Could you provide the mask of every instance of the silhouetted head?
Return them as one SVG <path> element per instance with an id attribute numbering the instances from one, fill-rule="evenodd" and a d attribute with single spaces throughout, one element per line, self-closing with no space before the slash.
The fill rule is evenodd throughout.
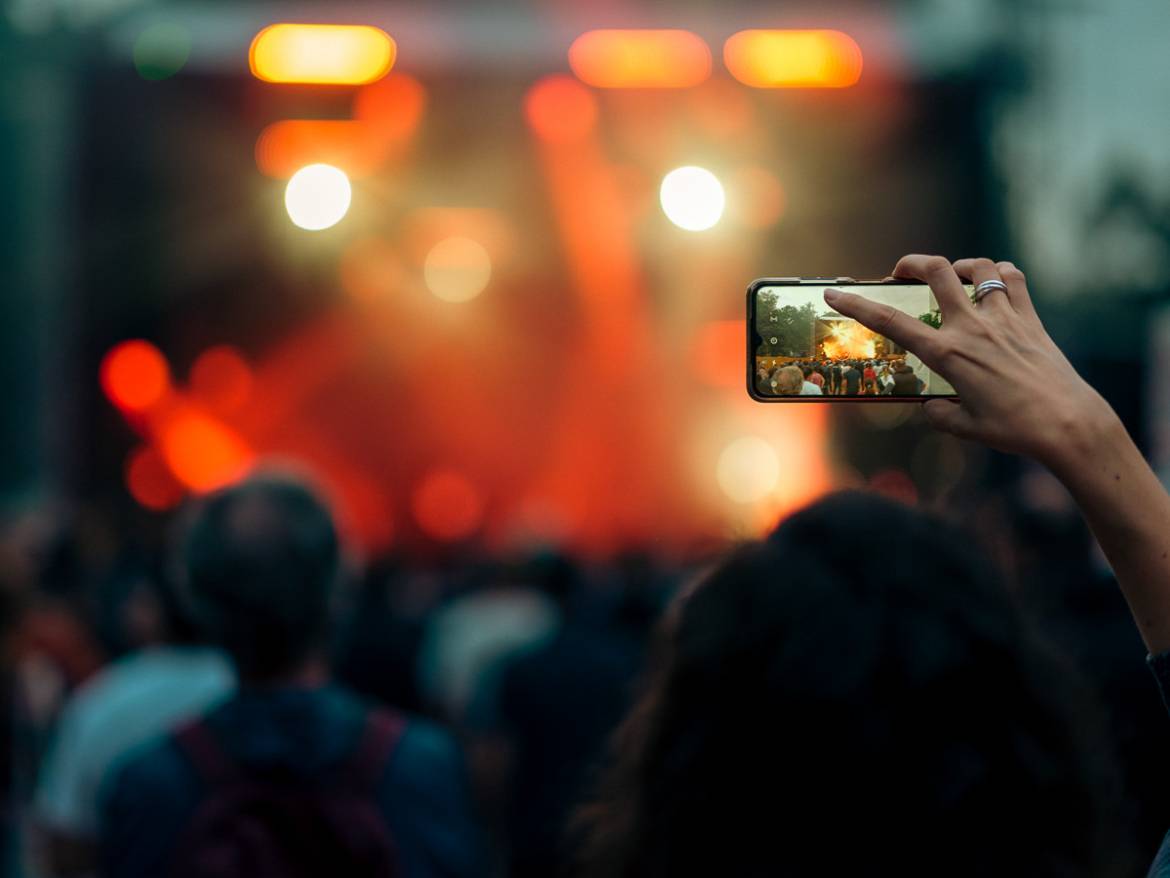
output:
<path id="1" fill-rule="evenodd" d="M 1105 857 L 1124 860 L 1111 829 L 1111 765 L 1068 668 L 1035 636 L 997 576 L 963 534 L 906 506 L 864 494 L 841 494 L 790 516 L 768 540 L 741 547 L 673 605 L 645 693 L 615 739 L 614 761 L 599 802 L 584 812 L 586 875 L 627 876 L 893 874 L 987 875 L 999 870 L 1034 876 L 1106 874 Z"/>
<path id="2" fill-rule="evenodd" d="M 196 511 L 184 544 L 183 557 L 188 592 L 194 614 L 214 639 L 232 656 L 242 680 L 262 681 L 279 678 L 297 670 L 322 644 L 327 631 L 330 594 L 339 574 L 339 543 L 330 512 L 324 503 L 305 485 L 288 477 L 266 476 L 253 478 L 209 496 Z"/>

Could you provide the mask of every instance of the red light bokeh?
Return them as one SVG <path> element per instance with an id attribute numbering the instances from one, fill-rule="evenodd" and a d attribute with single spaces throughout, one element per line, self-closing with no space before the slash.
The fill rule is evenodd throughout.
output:
<path id="1" fill-rule="evenodd" d="M 412 510 L 419 527 L 430 537 L 445 542 L 458 541 L 472 536 L 480 526 L 483 516 L 484 500 L 468 479 L 456 471 L 448 469 L 439 469 L 428 473 L 415 490 L 412 500 Z"/>
<path id="2" fill-rule="evenodd" d="M 126 486 L 132 497 L 144 507 L 153 511 L 163 511 L 177 506 L 183 499 L 185 492 L 182 486 L 176 480 L 157 451 L 154 447 L 144 446 L 132 451 L 126 462 L 125 471 Z"/>
<path id="3" fill-rule="evenodd" d="M 230 346 L 223 345 L 207 349 L 196 359 L 191 368 L 188 382 L 191 394 L 212 409 L 223 414 L 229 414 L 239 409 L 248 402 L 252 389 L 253 379 L 251 370 L 239 351 Z"/>
<path id="4" fill-rule="evenodd" d="M 162 400 L 169 387 L 169 370 L 165 359 L 156 347 L 148 342 L 140 340 L 131 340 L 119 344 L 107 353 L 100 366 L 100 383 L 107 397 L 122 409 L 137 412 L 145 411 Z"/>

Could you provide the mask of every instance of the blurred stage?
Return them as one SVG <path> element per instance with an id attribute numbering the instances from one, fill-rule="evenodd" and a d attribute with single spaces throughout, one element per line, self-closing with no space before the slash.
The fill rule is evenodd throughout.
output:
<path id="1" fill-rule="evenodd" d="M 876 474 L 928 499 L 942 497 L 963 476 L 965 451 L 911 430 L 913 447 L 893 433 L 914 411 L 833 416 L 821 408 L 754 405 L 743 389 L 743 288 L 759 275 L 883 275 L 903 251 L 1012 254 L 994 143 L 973 133 L 1017 86 L 972 47 L 948 61 L 929 49 L 958 39 L 924 14 L 909 23 L 900 5 L 718 9 L 698 3 L 665 16 L 627 8 L 229 4 L 207 3 L 76 7 L 76 21 L 17 3 L 8 38 L 6 115 L 22 122 L 5 161 L 22 219 L 6 231 L 23 325 L 7 321 L 1 339 L 11 349 L 12 412 L 5 425 L 8 473 L 21 490 L 68 495 L 141 521 L 274 459 L 312 470 L 328 488 L 352 533 L 366 549 L 429 552 L 479 545 L 492 552 L 550 542 L 599 555 L 634 546 L 687 554 L 766 528 L 781 514 L 839 484 L 869 484 Z M 342 72 L 296 70 L 296 51 L 261 44 L 279 22 L 335 25 L 284 34 L 324 58 L 341 38 Z M 885 442 L 895 463 L 874 473 L 848 449 Z M 340 173 L 299 177 L 297 172 L 323 163 Z"/>

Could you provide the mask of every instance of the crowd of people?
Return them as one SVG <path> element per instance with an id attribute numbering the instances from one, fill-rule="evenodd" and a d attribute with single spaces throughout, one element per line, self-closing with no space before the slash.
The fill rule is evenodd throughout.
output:
<path id="1" fill-rule="evenodd" d="M 926 385 L 904 358 L 891 357 L 868 359 L 833 358 L 809 359 L 796 359 L 782 364 L 770 365 L 758 361 L 756 372 L 756 389 L 761 394 L 770 396 L 920 396 L 925 391 Z"/>
<path id="2" fill-rule="evenodd" d="M 870 493 L 836 493 L 788 517 L 769 535 L 688 567 L 635 556 L 597 564 L 539 551 L 512 561 L 468 557 L 421 566 L 394 559 L 355 570 L 327 504 L 305 479 L 265 472 L 199 500 L 175 523 L 178 535 L 166 551 L 147 551 L 131 531 L 103 541 L 97 528 L 12 517 L 1 534 L 5 697 L 5 838 L 22 840 L 6 857 L 14 874 L 69 876 L 581 876 L 587 878 L 880 874 L 1113 876 L 1170 875 L 1170 844 L 1155 854 L 1170 817 L 1165 789 L 1167 729 L 1141 655 L 1170 694 L 1170 499 L 1109 407 L 1071 368 L 1043 330 L 1018 270 L 1008 263 L 907 256 L 893 273 L 929 281 L 947 317 L 943 330 L 896 318 L 856 295 L 826 293 L 833 308 L 894 339 L 954 383 L 963 402 L 928 400 L 925 417 L 939 429 L 1032 459 L 1077 508 L 1111 566 L 1112 577 L 1095 575 L 1085 530 L 1053 543 L 1052 527 L 1020 538 L 1014 570 L 1001 570 L 955 521 Z M 1005 290 L 973 306 L 959 279 L 1003 278 Z M 810 362 L 785 388 L 829 381 Z M 840 547 L 841 533 L 882 535 Z M 859 395 L 867 372 L 851 361 Z"/>
<path id="3" fill-rule="evenodd" d="M 21 562 L 4 569 L 3 683 L 8 710 L 4 725 L 5 876 L 206 876 L 263 875 L 546 876 L 565 863 L 564 828 L 589 788 L 589 773 L 629 702 L 652 624 L 688 570 L 632 553 L 603 564 L 536 549 L 514 559 L 473 557 L 426 563 L 394 558 L 377 559 L 360 571 L 345 568 L 342 541 L 328 508 L 307 482 L 276 473 L 258 475 L 201 503 L 174 548 L 150 547 L 118 528 L 99 532 L 57 521 L 43 528 L 17 515 L 0 532 L 5 558 Z M 280 838 L 253 845 L 246 839 L 272 832 Z M 118 548 L 107 558 L 97 544 L 112 539 Z M 233 781 L 251 777 L 248 790 Z"/>

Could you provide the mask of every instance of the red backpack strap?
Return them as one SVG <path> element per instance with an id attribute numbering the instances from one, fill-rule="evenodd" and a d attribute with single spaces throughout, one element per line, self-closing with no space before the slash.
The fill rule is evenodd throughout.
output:
<path id="1" fill-rule="evenodd" d="M 406 720 L 397 714 L 382 710 L 371 710 L 367 716 L 356 746 L 342 768 L 342 779 L 347 785 L 372 792 L 376 789 L 406 728 Z"/>
<path id="2" fill-rule="evenodd" d="M 203 719 L 197 719 L 175 730 L 174 738 L 180 749 L 193 765 L 203 781 L 210 786 L 222 783 L 235 775 L 235 766 L 220 745 L 211 729 Z"/>

